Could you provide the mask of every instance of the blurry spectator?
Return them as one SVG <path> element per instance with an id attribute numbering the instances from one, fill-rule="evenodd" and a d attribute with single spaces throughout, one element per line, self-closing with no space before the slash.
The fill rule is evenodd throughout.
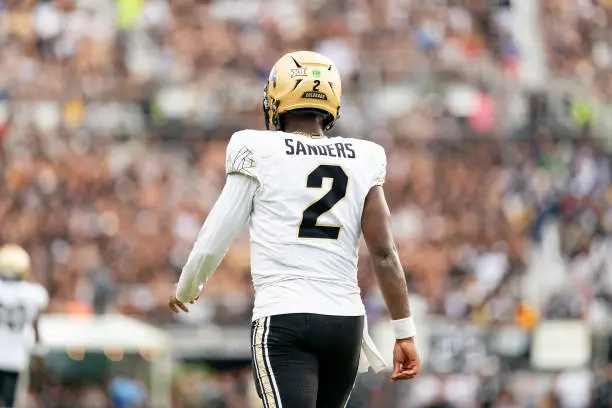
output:
<path id="1" fill-rule="evenodd" d="M 113 291 L 113 284 L 110 278 L 108 270 L 104 268 L 96 268 L 90 271 L 89 281 L 91 286 L 92 296 L 91 303 L 96 314 L 102 314 L 106 313 L 108 304 L 111 298 Z"/>
<path id="2" fill-rule="evenodd" d="M 144 386 L 137 380 L 127 377 L 118 376 L 113 378 L 109 384 L 108 389 L 109 395 L 115 407 L 120 408 L 141 408 L 146 406 L 146 392 Z"/>
<path id="3" fill-rule="evenodd" d="M 512 392 L 506 389 L 500 392 L 494 402 L 492 407 L 499 408 L 517 408 L 520 406 L 516 401 Z"/>
<path id="4" fill-rule="evenodd" d="M 593 381 L 591 372 L 587 370 L 576 370 L 574 371 L 567 371 L 558 375 L 554 384 L 554 389 L 561 408 L 579 408 L 588 407 L 590 402 L 592 382 Z"/>
<path id="5" fill-rule="evenodd" d="M 560 408 L 560 406 L 557 398 L 553 392 L 548 392 L 537 405 L 537 408 Z"/>
<path id="6" fill-rule="evenodd" d="M 607 364 L 603 369 L 601 375 L 597 380 L 593 395 L 592 408 L 599 408 L 608 407 L 612 406 L 612 364 Z"/>
<path id="7" fill-rule="evenodd" d="M 425 405 L 425 408 L 454 408 L 457 406 L 446 400 L 443 396 L 438 396 L 434 401 L 429 404 Z"/>

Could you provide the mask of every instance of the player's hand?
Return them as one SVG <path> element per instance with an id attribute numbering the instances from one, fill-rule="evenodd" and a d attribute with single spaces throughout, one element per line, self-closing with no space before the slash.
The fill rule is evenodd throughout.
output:
<path id="1" fill-rule="evenodd" d="M 186 304 L 178 300 L 174 294 L 170 298 L 169 302 L 169 306 L 172 311 L 178 314 L 181 310 L 187 313 L 189 312 L 189 309 Z M 198 297 L 190 301 L 189 304 L 195 304 L 196 302 L 199 298 L 199 295 Z"/>
<path id="2" fill-rule="evenodd" d="M 393 373 L 391 376 L 391 381 L 395 382 L 399 380 L 410 380 L 418 374 L 420 367 L 420 361 L 413 338 L 406 339 L 396 340 L 394 348 L 394 368 Z"/>

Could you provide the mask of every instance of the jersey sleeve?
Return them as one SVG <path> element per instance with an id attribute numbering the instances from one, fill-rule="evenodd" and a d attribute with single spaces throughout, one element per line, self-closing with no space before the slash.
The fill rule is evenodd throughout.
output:
<path id="1" fill-rule="evenodd" d="M 258 179 L 255 145 L 255 137 L 252 132 L 246 131 L 241 131 L 233 134 L 228 144 L 226 154 L 226 174 L 240 174 L 257 179 Z"/>
<path id="2" fill-rule="evenodd" d="M 234 239 L 240 231 L 251 213 L 252 203 L 258 184 L 253 178 L 229 174 L 222 192 L 205 221 L 181 274 L 177 288 L 176 297 L 179 301 L 186 302 L 193 300 L 200 292 L 204 284 L 217 268 L 224 257 Z"/>
<path id="3" fill-rule="evenodd" d="M 32 294 L 33 300 L 39 312 L 44 311 L 47 307 L 49 303 L 49 296 L 47 290 L 42 286 L 36 283 L 32 288 Z"/>
<path id="4" fill-rule="evenodd" d="M 371 186 L 372 187 L 384 184 L 386 178 L 386 174 L 387 160 L 385 151 L 383 147 L 379 145 L 375 144 L 374 146 L 373 163 L 372 168 L 374 171 L 372 179 Z"/>

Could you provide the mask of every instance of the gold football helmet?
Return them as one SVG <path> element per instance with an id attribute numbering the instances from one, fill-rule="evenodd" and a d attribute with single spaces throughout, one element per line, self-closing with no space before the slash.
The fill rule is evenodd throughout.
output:
<path id="1" fill-rule="evenodd" d="M 29 254 L 20 246 L 13 244 L 8 244 L 0 247 L 0 278 L 11 279 L 25 279 L 30 272 L 31 266 L 31 262 Z"/>
<path id="2" fill-rule="evenodd" d="M 333 126 L 339 115 L 341 92 L 341 80 L 337 69 L 331 60 L 317 53 L 309 51 L 299 51 L 286 54 L 277 61 L 271 71 L 264 92 L 263 107 L 267 129 L 282 130 L 281 114 L 291 111 L 314 113 L 322 116 L 324 129 L 328 130 Z"/>

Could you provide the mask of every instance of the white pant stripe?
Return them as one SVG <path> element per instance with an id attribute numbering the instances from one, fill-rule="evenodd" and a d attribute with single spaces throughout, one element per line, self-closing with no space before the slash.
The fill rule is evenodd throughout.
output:
<path id="1" fill-rule="evenodd" d="M 267 402 L 267 398 L 264 392 L 264 388 L 262 380 L 262 374 L 260 370 L 260 366 L 258 356 L 257 358 L 258 353 L 257 346 L 258 333 L 264 333 L 260 329 L 261 324 L 261 320 L 257 320 L 253 328 L 252 341 L 252 356 L 257 380 L 259 384 L 259 388 L 262 393 L 262 399 L 264 404 L 264 408 L 270 408 Z M 258 343 L 261 344 L 261 342 Z"/>
<path id="2" fill-rule="evenodd" d="M 282 408 L 282 402 L 280 397 L 278 388 L 272 368 L 270 362 L 267 344 L 270 327 L 270 317 L 267 317 L 265 321 L 266 328 L 265 332 L 264 343 L 264 350 L 265 360 L 270 378 L 273 390 L 276 397 L 278 408 Z"/>

